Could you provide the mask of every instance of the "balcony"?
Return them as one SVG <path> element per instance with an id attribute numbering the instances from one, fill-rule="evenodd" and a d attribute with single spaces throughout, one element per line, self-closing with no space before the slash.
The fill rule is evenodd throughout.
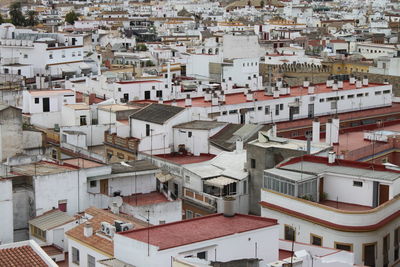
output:
<path id="1" fill-rule="evenodd" d="M 115 132 L 111 134 L 105 131 L 104 136 L 104 143 L 107 145 L 113 146 L 120 149 L 125 150 L 129 152 L 136 153 L 139 141 L 140 140 L 132 137 L 129 137 L 125 138 L 117 136 Z"/>
<path id="2" fill-rule="evenodd" d="M 205 193 L 197 192 L 188 188 L 183 188 L 183 196 L 188 199 L 207 207 L 213 209 L 215 212 L 217 209 L 217 197 L 212 196 Z"/>

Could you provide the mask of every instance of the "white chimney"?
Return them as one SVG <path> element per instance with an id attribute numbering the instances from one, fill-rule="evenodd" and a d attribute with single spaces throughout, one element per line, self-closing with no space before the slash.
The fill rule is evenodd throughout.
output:
<path id="1" fill-rule="evenodd" d="M 226 217 L 233 217 L 235 214 L 234 206 L 235 202 L 235 198 L 230 196 L 228 197 L 224 197 L 224 210 L 223 215 Z"/>
<path id="2" fill-rule="evenodd" d="M 338 88 L 339 89 L 343 89 L 344 85 L 344 84 L 343 80 L 338 80 L 337 84 Z"/>
<path id="3" fill-rule="evenodd" d="M 362 81 L 359 79 L 357 79 L 356 82 L 356 88 L 362 88 Z"/>
<path id="4" fill-rule="evenodd" d="M 340 120 L 336 115 L 332 120 L 332 128 L 331 135 L 332 143 L 334 144 L 338 144 L 339 142 L 339 134 L 340 124 Z"/>
<path id="5" fill-rule="evenodd" d="M 253 93 L 252 92 L 248 92 L 246 95 L 246 101 L 250 102 L 253 101 Z"/>
<path id="6" fill-rule="evenodd" d="M 315 118 L 312 123 L 312 142 L 319 143 L 320 141 L 320 122 L 318 118 Z"/>
<path id="7" fill-rule="evenodd" d="M 335 91 L 339 90 L 338 89 L 338 85 L 336 81 L 335 81 L 332 86 L 332 90 Z"/>
<path id="8" fill-rule="evenodd" d="M 42 89 L 41 84 L 41 79 L 38 73 L 35 77 L 36 88 L 38 89 Z"/>
<path id="9" fill-rule="evenodd" d="M 305 88 L 309 86 L 310 85 L 310 81 L 309 83 L 307 76 L 303 82 L 303 87 Z"/>
<path id="10" fill-rule="evenodd" d="M 86 222 L 84 225 L 84 230 L 83 228 L 84 235 L 85 237 L 89 237 L 93 235 L 93 228 L 90 222 Z"/>
<path id="11" fill-rule="evenodd" d="M 278 88 L 275 88 L 273 91 L 273 98 L 279 98 L 280 92 Z"/>
<path id="12" fill-rule="evenodd" d="M 333 151 L 329 151 L 328 154 L 328 163 L 331 164 L 335 163 L 336 159 L 336 153 Z"/>
<path id="13" fill-rule="evenodd" d="M 236 152 L 242 152 L 243 150 L 243 142 L 241 138 L 238 138 L 236 141 Z"/>
<path id="14" fill-rule="evenodd" d="M 112 202 L 111 209 L 110 207 L 111 212 L 115 214 L 119 214 L 119 208 L 117 202 Z"/>
<path id="15" fill-rule="evenodd" d="M 213 94 L 212 97 L 211 102 L 212 100 L 212 106 L 217 106 L 218 104 L 218 98 L 217 94 Z"/>
<path id="16" fill-rule="evenodd" d="M 368 86 L 369 82 L 368 81 L 368 77 L 366 76 L 365 75 L 362 81 L 362 85 L 364 86 Z"/>
<path id="17" fill-rule="evenodd" d="M 308 94 L 314 94 L 315 92 L 315 86 L 313 84 L 309 84 L 308 90 Z"/>
<path id="18" fill-rule="evenodd" d="M 356 83 L 356 79 L 352 74 L 349 79 L 349 83 L 352 84 L 352 85 Z"/>
<path id="19" fill-rule="evenodd" d="M 185 107 L 189 107 L 192 106 L 192 100 L 189 93 L 188 95 L 187 93 L 185 101 Z"/>
<path id="20" fill-rule="evenodd" d="M 332 78 L 333 77 L 328 77 L 327 81 L 326 82 L 326 87 L 332 87 L 333 86 L 333 82 L 334 82 Z"/>

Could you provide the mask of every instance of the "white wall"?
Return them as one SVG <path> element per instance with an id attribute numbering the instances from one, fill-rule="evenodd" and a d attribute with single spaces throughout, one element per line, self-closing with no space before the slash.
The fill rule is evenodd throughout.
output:
<path id="1" fill-rule="evenodd" d="M 14 229 L 13 224 L 13 212 L 12 179 L 0 179 L 0 212 L 2 219 L 2 225 L 0 228 L 0 240 L 2 244 L 13 242 L 13 233 Z"/>
<path id="2" fill-rule="evenodd" d="M 112 255 L 108 255 L 104 253 L 104 254 L 97 250 L 96 251 L 86 246 L 79 242 L 79 243 L 73 239 L 72 239 L 68 237 L 68 255 L 69 253 L 68 265 L 71 267 L 84 267 L 88 266 L 88 255 L 90 255 L 95 258 L 96 265 L 94 266 L 100 266 L 102 265 L 97 262 L 101 260 L 107 259 L 112 257 Z M 77 248 L 79 251 L 79 256 L 80 260 L 79 265 L 76 264 L 72 262 L 72 247 Z"/>

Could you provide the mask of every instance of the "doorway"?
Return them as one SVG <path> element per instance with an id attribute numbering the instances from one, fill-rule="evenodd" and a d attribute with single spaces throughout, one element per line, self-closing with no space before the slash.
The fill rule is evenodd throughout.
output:
<path id="1" fill-rule="evenodd" d="M 105 180 L 100 180 L 100 193 L 106 195 L 108 195 L 108 179 L 103 179 Z"/>
<path id="2" fill-rule="evenodd" d="M 364 265 L 372 267 L 375 267 L 376 249 L 376 244 L 374 243 L 370 243 L 372 244 L 364 244 L 363 247 L 363 251 Z"/>
<path id="3" fill-rule="evenodd" d="M 387 185 L 380 184 L 379 187 L 379 205 L 381 205 L 389 200 L 389 186 Z"/>
<path id="4" fill-rule="evenodd" d="M 50 111 L 50 107 L 49 98 L 43 98 L 43 105 L 42 103 L 43 107 L 43 112 L 48 112 Z"/>

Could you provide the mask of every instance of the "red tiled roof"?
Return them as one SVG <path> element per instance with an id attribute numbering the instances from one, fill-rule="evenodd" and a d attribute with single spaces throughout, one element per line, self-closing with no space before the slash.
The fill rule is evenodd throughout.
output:
<path id="1" fill-rule="evenodd" d="M 245 232 L 277 225 L 277 221 L 278 220 L 249 215 L 237 214 L 232 217 L 226 217 L 222 214 L 215 214 L 206 216 L 172 223 L 159 225 L 144 229 L 140 229 L 119 233 L 126 237 L 130 238 L 156 246 L 161 250 L 172 248 L 222 237 Z M 150 238 L 148 239 L 148 233 Z"/>
<path id="2" fill-rule="evenodd" d="M 248 102 L 245 94 L 241 92 L 242 93 L 226 94 L 225 97 L 225 105 L 231 105 L 243 103 Z M 299 85 L 295 87 L 291 87 L 291 92 L 287 95 L 280 95 L 280 98 L 290 97 L 294 97 L 308 95 L 308 90 Z M 205 101 L 203 97 L 192 98 L 192 107 L 209 107 L 212 105 L 211 101 Z M 253 94 L 255 101 L 261 101 L 270 100 L 274 99 L 272 95 L 265 95 L 264 90 L 253 91 Z M 327 87 L 325 83 L 315 84 L 315 94 L 326 93 L 332 92 L 332 88 Z M 347 80 L 343 84 L 343 88 L 338 91 L 348 90 L 352 90 L 356 89 L 355 84 L 350 84 Z M 185 107 L 185 99 L 176 100 L 177 106 Z M 368 85 L 361 88 L 380 86 L 384 84 L 370 83 Z M 169 105 L 173 103 L 171 99 L 170 101 L 164 101 L 164 103 Z"/>
<path id="3" fill-rule="evenodd" d="M 198 156 L 190 155 L 169 154 L 153 155 L 154 156 L 159 157 L 177 164 L 189 164 L 198 163 L 206 161 L 213 159 L 216 156 L 212 154 L 206 154 L 202 153 Z"/>
<path id="4" fill-rule="evenodd" d="M 151 205 L 164 202 L 168 202 L 168 200 L 162 193 L 158 192 L 152 192 L 150 193 L 142 194 L 142 193 L 130 195 L 131 196 L 124 196 L 123 198 L 123 202 L 128 204 L 132 206 L 140 206 Z"/>
<path id="5" fill-rule="evenodd" d="M 25 246 L 16 247 L 14 248 L 0 249 L 0 266 L 15 267 L 33 267 L 31 266 L 40 267 L 46 267 L 48 266 L 38 254 L 29 246 L 25 244 Z"/>

